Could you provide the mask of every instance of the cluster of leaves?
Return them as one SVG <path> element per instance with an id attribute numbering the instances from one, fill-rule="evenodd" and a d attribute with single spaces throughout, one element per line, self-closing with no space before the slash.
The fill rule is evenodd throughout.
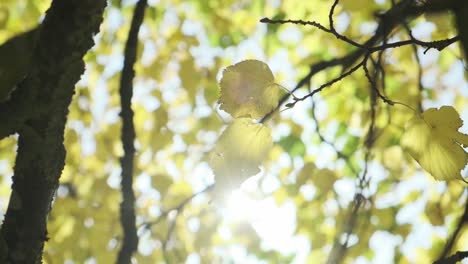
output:
<path id="1" fill-rule="evenodd" d="M 466 82 L 462 77 L 459 48 L 454 44 L 440 51 L 415 44 L 377 50 L 368 56 L 365 71 L 355 71 L 335 82 L 346 70 L 363 68 L 363 64 L 322 66 L 359 49 L 354 45 L 336 38 L 334 32 L 360 43 L 372 37 L 379 21 L 375 13 L 393 8 L 394 1 L 364 1 L 342 0 L 334 4 L 335 27 L 327 31 L 289 23 L 258 23 L 260 17 L 271 17 L 271 21 L 293 18 L 322 25 L 330 23 L 330 1 L 248 1 L 244 0 L 200 1 L 168 0 L 149 5 L 140 33 L 133 103 L 136 133 L 135 182 L 137 224 L 140 244 L 134 257 L 138 263 L 181 263 L 189 259 L 198 259 L 200 263 L 234 262 L 240 247 L 245 259 L 259 259 L 273 263 L 307 262 L 324 263 L 331 260 L 330 253 L 346 252 L 346 263 L 371 260 L 378 262 L 381 251 L 393 252 L 391 263 L 427 263 L 457 250 L 466 250 L 467 230 L 459 223 L 468 222 L 466 187 L 459 181 L 439 182 L 423 173 L 421 167 L 439 180 L 458 179 L 468 159 L 463 148 L 468 143 L 465 135 L 458 132 L 462 122 L 457 112 L 466 113 Z M 44 255 L 45 263 L 86 262 L 108 263 L 115 260 L 122 238 L 119 216 L 120 189 L 119 185 L 121 146 L 118 89 L 123 50 L 134 6 L 130 1 L 110 1 L 95 48 L 86 56 L 86 73 L 78 84 L 70 112 L 65 138 L 67 159 L 48 224 L 49 236 Z M 210 188 L 215 181 L 215 194 L 226 193 L 260 171 L 260 164 L 264 172 L 255 191 L 256 199 L 273 199 L 279 208 L 290 205 L 295 208 L 293 236 L 306 239 L 308 244 L 304 252 L 290 252 L 264 247 L 266 240 L 250 222 L 228 219 L 211 203 Z M 31 28 L 39 22 L 50 1 L 17 0 L 0 2 L 0 42 Z M 449 38 L 457 34 L 449 12 L 422 15 L 395 29 L 384 42 L 420 38 L 428 41 Z M 16 137 L 0 141 L 0 212 L 6 209 L 14 158 Z M 428 109 L 417 114 L 407 107 L 387 102 L 397 102 L 418 110 Z M 218 88 L 216 77 L 225 65 L 232 65 L 224 69 Z M 285 97 L 291 100 L 278 110 Z M 276 83 L 281 83 L 293 92 L 288 92 Z"/>
<path id="2" fill-rule="evenodd" d="M 210 154 L 209 163 L 216 177 L 217 189 L 224 192 L 237 188 L 244 180 L 260 172 L 259 167 L 266 156 L 272 145 L 271 131 L 266 126 L 260 123 L 254 123 L 253 118 L 260 118 L 271 112 L 276 108 L 280 98 L 280 93 L 270 69 L 265 63 L 255 60 L 247 60 L 226 68 L 220 81 L 221 95 L 219 100 L 221 109 L 231 114 L 235 119 L 226 129 L 220 137 L 216 145 Z"/>

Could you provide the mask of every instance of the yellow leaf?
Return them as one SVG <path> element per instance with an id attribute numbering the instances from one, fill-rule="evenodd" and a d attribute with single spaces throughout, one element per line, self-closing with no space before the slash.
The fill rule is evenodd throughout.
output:
<path id="1" fill-rule="evenodd" d="M 313 176 L 313 181 L 318 190 L 322 193 L 325 194 L 332 189 L 334 184 L 337 179 L 337 176 L 335 172 L 329 169 L 320 169 L 315 172 Z"/>
<path id="2" fill-rule="evenodd" d="M 209 155 L 209 164 L 213 170 L 216 180 L 216 188 L 230 189 L 238 187 L 243 181 L 259 172 L 259 166 L 267 154 L 272 145 L 271 130 L 262 124 L 254 123 L 250 118 L 237 118 L 224 131 L 218 140 L 216 145 Z"/>
<path id="3" fill-rule="evenodd" d="M 354 1 L 348 0 L 339 1 L 341 2 L 339 3 L 344 7 L 345 11 L 361 11 L 366 9 L 369 8 L 369 1 L 365 0 L 352 0 Z"/>
<path id="4" fill-rule="evenodd" d="M 400 147 L 396 146 L 392 146 L 390 147 L 385 149 L 382 154 L 383 164 L 385 167 L 391 170 L 397 171 L 401 171 L 402 169 L 401 163 L 403 159 L 403 153 Z"/>
<path id="5" fill-rule="evenodd" d="M 189 95 L 189 98 L 195 100 L 197 89 L 203 76 L 202 76 L 198 70 L 198 69 L 194 63 L 193 57 L 189 57 L 191 58 L 186 59 L 181 62 L 180 63 L 179 75 L 183 86 Z"/>
<path id="6" fill-rule="evenodd" d="M 55 233 L 55 237 L 56 241 L 61 242 L 66 238 L 72 234 L 75 226 L 75 219 L 72 217 L 68 217 L 64 216 L 60 218 L 64 220 L 60 222 L 62 223 L 61 224 L 57 231 Z"/>
<path id="7" fill-rule="evenodd" d="M 379 229 L 388 230 L 392 228 L 395 224 L 395 216 L 398 210 L 397 208 L 393 207 L 386 207 L 388 208 L 376 209 L 375 212 L 375 216 L 377 217 L 378 221 L 378 225 L 377 225 Z"/>
<path id="8" fill-rule="evenodd" d="M 313 174 L 316 173 L 317 168 L 314 163 L 310 162 L 306 163 L 298 174 L 296 180 L 296 185 L 300 187 L 306 183 L 308 179 L 310 179 Z"/>
<path id="9" fill-rule="evenodd" d="M 435 25 L 435 29 L 432 33 L 432 39 L 441 39 L 448 38 L 453 32 L 455 28 L 453 24 L 453 19 L 451 19 L 449 11 L 448 10 L 444 12 L 430 13 L 424 14 L 425 19 L 430 22 L 431 22 Z"/>
<path id="10" fill-rule="evenodd" d="M 468 135 L 463 134 L 457 130 L 463 125 L 463 122 L 454 108 L 450 106 L 444 106 L 439 109 L 433 108 L 427 110 L 420 115 L 414 117 L 407 122 L 406 129 L 401 141 L 403 148 L 420 164 L 422 168 L 428 172 L 437 180 L 447 180 L 460 179 L 464 180 L 461 176 L 460 171 L 464 168 L 468 161 L 468 156 L 461 145 L 468 146 Z"/>
<path id="11" fill-rule="evenodd" d="M 191 195 L 193 191 L 192 187 L 190 183 L 184 180 L 180 180 L 169 186 L 168 191 L 167 189 L 166 197 L 171 197 L 169 198 L 164 199 L 165 203 L 166 208 L 172 208 L 179 205 L 180 204 Z"/>
<path id="12" fill-rule="evenodd" d="M 281 94 L 281 90 L 274 82 L 274 77 L 268 65 L 258 60 L 246 60 L 228 67 L 223 71 L 223 75 L 220 82 L 221 94 L 219 101 L 221 105 L 221 109 L 229 113 L 234 117 L 247 117 L 258 118 L 262 117 L 273 110 L 278 104 Z"/>
<path id="13" fill-rule="evenodd" d="M 444 215 L 439 204 L 438 204 L 433 201 L 429 201 L 426 205 L 425 209 L 425 213 L 428 219 L 433 226 L 440 226 L 444 225 L 445 222 Z"/>

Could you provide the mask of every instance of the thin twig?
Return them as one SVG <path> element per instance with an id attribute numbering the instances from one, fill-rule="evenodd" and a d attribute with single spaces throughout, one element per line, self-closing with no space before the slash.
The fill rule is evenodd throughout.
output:
<path id="1" fill-rule="evenodd" d="M 418 48 L 416 44 L 415 44 L 411 46 L 413 51 L 414 57 L 416 61 L 417 66 L 418 86 L 419 91 L 418 110 L 420 112 L 422 112 L 422 96 L 424 89 L 422 82 L 423 69 L 420 61 L 418 52 Z M 406 22 L 403 25 L 408 35 L 411 39 L 414 39 L 411 29 Z"/>
<path id="2" fill-rule="evenodd" d="M 438 260 L 432 263 L 435 264 L 454 264 L 458 262 L 464 260 L 462 259 L 468 258 L 468 251 L 457 251 L 455 254 L 449 257 Z"/>
<path id="3" fill-rule="evenodd" d="M 370 180 L 367 176 L 368 176 L 368 164 L 370 157 L 373 140 L 368 140 L 365 142 L 371 142 L 366 144 L 366 150 L 364 168 L 362 174 L 358 178 L 358 191 L 355 196 L 351 204 L 350 212 L 342 227 L 340 232 L 335 236 L 334 243 L 327 260 L 326 264 L 331 264 L 340 263 L 344 257 L 348 248 L 349 244 L 349 239 L 355 228 L 357 223 L 358 215 L 359 210 L 363 204 L 363 202 L 369 199 L 363 195 L 363 191 L 368 184 Z M 373 138 L 374 128 L 374 122 L 371 122 L 369 129 L 368 138 Z M 345 236 L 345 240 L 342 244 L 340 240 L 342 234 L 346 235 Z"/>
<path id="4" fill-rule="evenodd" d="M 339 1 L 335 0 L 329 12 L 329 29 L 314 21 L 290 20 L 273 20 L 266 18 L 262 19 L 261 22 L 282 24 L 289 23 L 313 26 L 327 33 L 332 34 L 339 39 L 356 47 L 357 50 L 343 57 L 327 61 L 323 61 L 311 66 L 309 73 L 299 81 L 295 88 L 281 99 L 276 109 L 263 117 L 260 121 L 264 122 L 293 94 L 293 102 L 286 104 L 288 108 L 294 107 L 297 102 L 302 101 L 320 92 L 326 88 L 348 76 L 361 67 L 363 68 L 366 77 L 369 82 L 371 99 L 370 102 L 371 120 L 365 144 L 366 149 L 365 158 L 365 162 L 362 174 L 358 178 L 357 186 L 358 190 L 352 203 L 349 215 L 343 226 L 341 231 L 337 233 L 333 247 L 328 258 L 327 263 L 339 263 L 343 258 L 348 248 L 349 239 L 356 225 L 359 210 L 365 198 L 362 191 L 370 184 L 370 179 L 368 176 L 368 165 L 371 155 L 371 151 L 376 138 L 375 133 L 375 129 L 377 98 L 379 98 L 389 105 L 393 105 L 397 103 L 412 108 L 403 103 L 394 102 L 389 99 L 380 91 L 376 81 L 381 73 L 382 88 L 385 87 L 385 73 L 381 64 L 384 50 L 400 47 L 407 45 L 418 45 L 426 48 L 425 52 L 432 48 L 436 49 L 440 51 L 455 42 L 459 40 L 458 36 L 447 39 L 427 42 L 418 40 L 411 36 L 409 40 L 387 43 L 387 39 L 392 30 L 399 24 L 405 21 L 406 18 L 419 15 L 423 12 L 431 9 L 430 5 L 423 6 L 420 8 L 410 0 L 402 1 L 396 4 L 389 10 L 380 16 L 381 20 L 375 34 L 363 44 L 357 43 L 336 32 L 334 27 L 333 16 L 334 11 Z M 344 72 L 339 76 L 332 80 L 324 84 L 300 98 L 294 97 L 294 92 L 303 86 L 310 83 L 312 77 L 317 73 L 331 67 L 341 66 Z M 374 63 L 374 71 L 371 73 L 367 67 L 367 62 L 369 58 Z M 379 52 L 378 62 L 374 61 L 371 55 L 375 52 Z M 339 242 L 342 234 L 346 235 L 344 243 Z M 382 38 L 384 43 L 374 47 Z M 361 62 L 355 65 L 360 57 L 364 57 Z M 354 65 L 350 70 L 345 70 Z M 324 141 L 323 135 L 320 139 Z"/>
<path id="5" fill-rule="evenodd" d="M 460 40 L 460 36 L 455 36 L 450 38 L 441 40 L 429 41 L 423 41 L 415 39 L 411 39 L 407 40 L 392 42 L 393 43 L 382 44 L 382 45 L 369 48 L 369 52 L 373 53 L 374 52 L 388 49 L 400 47 L 408 45 L 416 45 L 421 46 L 426 48 L 425 52 L 424 50 L 424 55 L 428 50 L 433 49 L 435 49 L 439 51 L 441 51 L 450 45 Z"/>
<path id="6" fill-rule="evenodd" d="M 363 193 L 364 189 L 369 185 L 370 179 L 368 176 L 368 166 L 370 159 L 372 150 L 375 140 L 375 125 L 378 89 L 375 85 L 374 77 L 368 76 L 370 82 L 370 101 L 371 119 L 365 143 L 365 148 L 366 150 L 364 160 L 364 167 L 362 173 L 358 178 L 357 187 L 358 191 L 355 196 L 352 205 L 349 216 L 347 217 L 341 230 L 335 237 L 333 246 L 326 263 L 331 264 L 340 263 L 344 257 L 349 247 L 349 239 L 356 226 L 359 214 L 359 211 L 362 206 L 364 201 L 369 199 L 364 196 Z M 362 62 L 362 67 L 366 69 L 366 62 L 368 57 L 366 56 Z M 340 238 L 343 233 L 345 236 L 345 241 L 341 244 Z M 365 71 L 369 74 L 368 70 Z"/>
<path id="7" fill-rule="evenodd" d="M 142 223 L 139 227 L 145 230 L 150 230 L 152 226 L 157 224 L 161 221 L 167 217 L 170 212 L 174 212 L 175 214 L 174 219 L 171 219 L 168 230 L 162 243 L 162 253 L 165 263 L 170 263 L 169 256 L 167 251 L 167 247 L 172 237 L 172 235 L 175 230 L 177 219 L 187 205 L 196 197 L 214 188 L 214 184 L 212 184 L 207 186 L 203 189 L 193 194 L 186 198 L 174 207 L 163 211 L 154 221 L 150 221 Z"/>
<path id="8" fill-rule="evenodd" d="M 335 0 L 331 8 L 330 7 L 329 18 L 329 24 L 331 32 L 336 38 L 341 40 L 358 48 L 363 49 L 367 49 L 367 47 L 366 46 L 356 42 L 353 40 L 337 32 L 334 26 L 333 15 L 336 7 L 339 1 L 340 0 Z"/>
<path id="9" fill-rule="evenodd" d="M 338 33 L 333 31 L 314 21 L 292 20 L 273 20 L 269 18 L 264 18 L 259 21 L 263 23 L 282 24 L 289 23 L 313 26 L 325 32 L 336 35 L 336 37 L 357 47 L 357 50 L 342 57 L 336 58 L 326 61 L 322 61 L 310 66 L 309 73 L 300 80 L 290 93 L 283 96 L 278 103 L 277 107 L 263 117 L 260 122 L 266 122 L 289 98 L 294 92 L 310 82 L 314 75 L 326 69 L 337 66 L 341 66 L 343 70 L 355 64 L 358 59 L 362 56 L 368 56 L 372 53 L 402 46 L 414 44 L 426 47 L 426 51 L 431 48 L 441 50 L 453 43 L 459 40 L 458 36 L 449 39 L 427 42 L 414 39 L 390 43 L 384 42 L 384 45 L 375 46 L 381 39 L 385 39 L 390 34 L 392 30 L 408 18 L 418 16 L 425 12 L 433 12 L 445 10 L 451 7 L 452 2 L 449 2 L 444 5 L 438 2 L 431 2 L 424 5 L 417 5 L 411 0 L 404 0 L 391 7 L 387 12 L 379 15 L 380 20 L 378 26 L 374 35 L 363 44 L 356 43 L 348 40 Z"/>
<path id="10" fill-rule="evenodd" d="M 334 0 L 334 2 L 331 7 L 329 13 L 328 17 L 329 19 L 329 25 L 330 29 L 332 32 L 336 32 L 335 27 L 334 29 L 334 24 L 333 17 L 334 11 L 339 1 L 340 0 Z"/>
<path id="11" fill-rule="evenodd" d="M 295 102 L 303 101 L 308 98 L 313 96 L 317 93 L 321 92 L 324 89 L 340 81 L 346 77 L 350 75 L 357 70 L 363 65 L 364 61 L 362 61 L 362 62 L 356 65 L 344 73 L 343 73 L 339 76 L 329 81 L 315 89 L 310 93 L 301 97 L 297 97 L 295 98 Z"/>
<path id="12" fill-rule="evenodd" d="M 178 212 L 183 210 L 185 206 L 189 203 L 196 197 L 211 190 L 213 188 L 214 188 L 215 184 L 210 184 L 212 185 L 209 185 L 203 189 L 195 193 L 184 199 L 184 200 L 174 207 L 163 211 L 158 217 L 158 218 L 153 221 L 148 221 L 144 223 L 143 223 L 138 227 L 142 227 L 146 229 L 150 229 L 153 225 L 155 225 L 165 218 L 171 211 L 176 211 Z"/>
<path id="13" fill-rule="evenodd" d="M 365 73 L 365 75 L 370 84 L 371 88 L 376 94 L 379 98 L 380 98 L 386 103 L 393 106 L 396 103 L 389 99 L 380 92 L 376 82 L 370 75 L 369 71 L 367 67 L 367 59 L 370 57 L 365 57 L 365 61 L 362 66 Z"/>
<path id="14" fill-rule="evenodd" d="M 465 203 L 465 207 L 463 215 L 461 216 L 455 229 L 448 240 L 444 248 L 439 257 L 439 259 L 442 259 L 446 257 L 450 252 L 453 248 L 458 237 L 462 229 L 468 222 L 468 197 Z"/>
<path id="15" fill-rule="evenodd" d="M 345 154 L 337 148 L 334 143 L 330 141 L 325 138 L 321 132 L 318 119 L 317 118 L 315 112 L 315 105 L 312 100 L 311 115 L 311 116 L 315 123 L 315 131 L 321 142 L 325 143 L 326 144 L 332 148 L 335 152 L 338 158 L 340 158 L 344 160 L 348 168 L 357 176 L 359 173 L 356 168 L 352 164 L 349 156 Z"/>
<path id="16" fill-rule="evenodd" d="M 293 24 L 306 25 L 315 27 L 336 37 L 336 38 L 341 40 L 349 44 L 358 48 L 367 50 L 367 47 L 354 41 L 351 39 L 339 33 L 333 28 L 330 29 L 317 22 L 313 21 L 295 20 L 288 19 L 286 20 L 280 20 L 282 19 L 275 20 L 265 17 L 260 20 L 260 22 L 264 23 L 275 24 L 286 24 L 290 23 Z"/>
<path id="17" fill-rule="evenodd" d="M 167 231 L 165 239 L 162 242 L 162 246 L 163 256 L 166 263 L 171 263 L 169 260 L 169 256 L 167 251 L 168 243 L 170 243 L 171 238 L 177 222 L 177 219 L 179 212 L 178 210 L 173 210 L 175 213 L 174 219 L 170 222 L 169 227 Z"/>
<path id="18" fill-rule="evenodd" d="M 364 201 L 364 197 L 359 193 L 357 193 L 351 205 L 350 211 L 346 221 L 345 221 L 343 227 L 342 225 L 341 231 L 337 233 L 335 237 L 333 246 L 326 262 L 328 264 L 334 264 L 339 263 L 344 256 L 348 247 L 350 237 L 355 227 L 357 222 L 357 218 L 359 209 Z M 342 233 L 346 236 L 344 243 L 341 243 L 340 240 Z"/>

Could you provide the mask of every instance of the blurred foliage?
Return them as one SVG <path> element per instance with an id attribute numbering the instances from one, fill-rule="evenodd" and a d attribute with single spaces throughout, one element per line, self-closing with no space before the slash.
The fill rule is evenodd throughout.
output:
<path id="1" fill-rule="evenodd" d="M 359 71 L 308 99 L 274 116 L 266 125 L 271 129 L 274 146 L 270 149 L 259 176 L 244 183 L 246 197 L 233 199 L 236 206 L 212 204 L 210 192 L 198 193 L 214 182 L 214 177 L 206 158 L 231 117 L 218 108 L 217 101 L 220 94 L 218 84 L 223 68 L 246 59 L 262 60 L 270 66 L 277 83 L 291 90 L 308 71 L 311 64 L 347 54 L 353 48 L 316 28 L 296 25 L 267 25 L 258 22 L 261 17 L 312 20 L 327 25 L 331 1 L 209 0 L 165 0 L 151 1 L 139 36 L 140 44 L 134 89 L 135 124 L 137 132 L 135 170 L 135 184 L 139 247 L 135 260 L 139 263 L 324 263 L 333 244 L 347 222 L 356 195 L 364 197 L 351 234 L 346 238 L 348 250 L 344 263 L 427 263 L 438 257 L 463 212 L 468 195 L 462 182 L 438 182 L 424 172 L 399 145 L 405 124 L 413 115 L 408 108 L 378 103 L 375 110 L 375 141 L 370 152 L 365 147 L 366 134 L 371 121 L 369 82 Z M 113 263 L 122 239 L 119 217 L 120 185 L 119 158 L 121 154 L 118 86 L 124 47 L 135 1 L 110 1 L 94 48 L 86 55 L 86 71 L 77 87 L 70 111 L 65 138 L 67 153 L 66 164 L 48 222 L 49 235 L 43 259 L 45 263 Z M 385 69 L 385 96 L 416 108 L 421 102 L 424 109 L 448 104 L 454 106 L 465 121 L 468 116 L 467 88 L 459 46 L 451 45 L 441 52 L 408 46 L 387 50 L 382 58 Z M 337 6 L 335 16 L 336 30 L 361 43 L 372 35 L 377 23 L 375 14 L 391 7 L 391 1 L 342 0 Z M 51 1 L 3 0 L 0 4 L 0 43 L 35 26 L 41 19 Z M 424 40 L 442 39 L 456 35 L 450 13 L 422 16 L 408 23 L 416 38 Z M 16 137 L 0 140 L 0 212 L 6 211 L 16 148 Z M 333 69 L 316 74 L 310 82 L 313 89 L 339 75 L 340 71 Z M 453 251 L 466 249 L 468 232 L 466 228 L 461 231 Z M 391 35 L 394 40 L 409 39 L 406 30 L 398 30 Z M 366 170 L 368 182 L 362 186 L 357 178 Z M 297 97 L 308 92 L 304 88 L 297 91 Z M 423 74 L 418 76 L 418 60 Z"/>

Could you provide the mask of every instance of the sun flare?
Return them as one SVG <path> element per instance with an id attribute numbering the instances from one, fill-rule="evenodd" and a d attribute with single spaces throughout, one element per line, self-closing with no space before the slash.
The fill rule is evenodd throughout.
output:
<path id="1" fill-rule="evenodd" d="M 263 239 L 266 247 L 283 251 L 295 250 L 289 249 L 292 241 L 294 240 L 294 236 L 296 216 L 296 210 L 293 204 L 288 201 L 279 206 L 272 197 L 257 198 L 257 195 L 252 194 L 252 189 L 248 180 L 242 187 L 236 190 L 232 191 L 230 195 L 226 198 L 225 206 L 222 210 L 226 224 L 245 222 L 251 224 L 257 235 Z"/>

